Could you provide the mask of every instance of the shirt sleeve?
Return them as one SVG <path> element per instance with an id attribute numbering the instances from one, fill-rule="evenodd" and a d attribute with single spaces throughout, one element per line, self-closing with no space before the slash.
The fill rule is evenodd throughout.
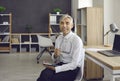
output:
<path id="1" fill-rule="evenodd" d="M 82 61 L 83 51 L 82 53 L 83 48 L 83 44 L 81 39 L 78 38 L 73 40 L 75 41 L 71 44 L 73 44 L 72 50 L 71 54 L 72 52 L 72 61 L 70 63 L 62 65 L 63 66 L 56 66 L 55 69 L 56 73 L 63 72 L 64 71 L 73 70 L 77 67 L 79 66 L 80 62 L 82 62 L 81 59 Z"/>

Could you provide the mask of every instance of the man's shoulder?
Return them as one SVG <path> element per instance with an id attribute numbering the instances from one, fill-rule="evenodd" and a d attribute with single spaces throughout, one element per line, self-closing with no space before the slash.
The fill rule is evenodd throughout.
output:
<path id="1" fill-rule="evenodd" d="M 73 34 L 72 39 L 72 41 L 76 42 L 79 43 L 77 42 L 82 42 L 81 38 L 76 34 Z"/>
<path id="2" fill-rule="evenodd" d="M 63 36 L 64 35 L 60 35 L 56 38 L 62 38 Z"/>
<path id="3" fill-rule="evenodd" d="M 82 39 L 75 33 L 74 32 L 72 37 L 74 38 L 72 39 Z"/>
<path id="4" fill-rule="evenodd" d="M 59 35 L 57 38 L 57 40 L 59 40 L 63 38 L 63 35 Z"/>

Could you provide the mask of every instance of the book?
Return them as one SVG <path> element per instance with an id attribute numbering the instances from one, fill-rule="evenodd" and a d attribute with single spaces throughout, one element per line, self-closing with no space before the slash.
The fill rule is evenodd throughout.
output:
<path id="1" fill-rule="evenodd" d="M 54 64 L 47 62 L 43 61 L 43 65 L 48 65 L 52 66 Z"/>

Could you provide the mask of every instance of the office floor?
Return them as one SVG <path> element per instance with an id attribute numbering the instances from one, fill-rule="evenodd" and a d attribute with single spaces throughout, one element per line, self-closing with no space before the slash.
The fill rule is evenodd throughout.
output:
<path id="1" fill-rule="evenodd" d="M 41 70 L 45 68 L 40 64 L 42 64 L 42 60 L 46 60 L 51 61 L 50 56 L 49 54 L 44 54 L 40 60 L 40 62 L 38 65 L 36 62 L 36 58 L 37 54 L 0 54 L 0 81 L 36 81 L 36 79 L 37 79 L 39 75 Z"/>

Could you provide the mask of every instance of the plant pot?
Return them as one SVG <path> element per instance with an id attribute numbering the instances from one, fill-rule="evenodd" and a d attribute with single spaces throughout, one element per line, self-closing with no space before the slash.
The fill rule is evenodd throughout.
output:
<path id="1" fill-rule="evenodd" d="M 56 12 L 57 15 L 61 14 L 59 13 L 61 12 Z"/>

